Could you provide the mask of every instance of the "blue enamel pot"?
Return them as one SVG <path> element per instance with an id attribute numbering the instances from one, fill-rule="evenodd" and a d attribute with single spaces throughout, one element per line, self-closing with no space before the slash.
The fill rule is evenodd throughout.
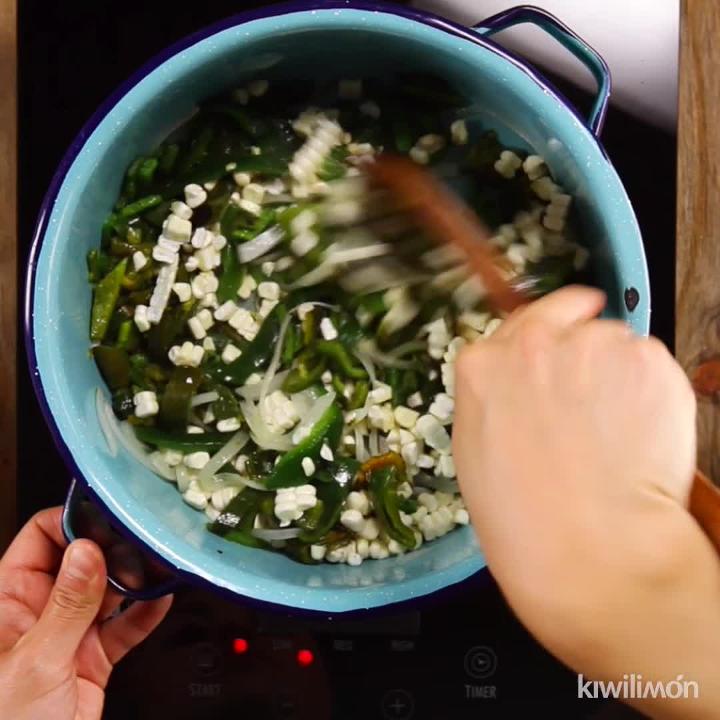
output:
<path id="1" fill-rule="evenodd" d="M 271 80 L 285 73 L 342 77 L 409 69 L 443 75 L 475 101 L 485 126 L 496 128 L 505 143 L 529 147 L 545 157 L 554 174 L 576 199 L 584 240 L 591 251 L 596 282 L 609 293 L 608 314 L 625 320 L 640 334 L 648 333 L 650 309 L 649 286 L 640 232 L 628 198 L 599 141 L 610 89 L 609 73 L 601 58 L 558 20 L 535 8 L 515 8 L 469 29 L 421 12 L 377 3 L 310 2 L 271 6 L 260 12 L 236 16 L 201 31 L 163 52 L 122 85 L 92 116 L 63 158 L 42 206 L 28 268 L 25 304 L 26 344 L 35 391 L 54 439 L 74 478 L 64 517 L 67 536 L 74 536 L 73 510 L 80 495 L 88 495 L 107 515 L 111 523 L 172 572 L 172 583 L 197 582 L 236 596 L 301 609 L 335 613 L 376 607 L 418 598 L 465 579 L 486 566 L 470 528 L 462 528 L 407 555 L 353 567 L 332 565 L 304 566 L 278 554 L 259 551 L 226 542 L 205 530 L 205 516 L 184 504 L 173 485 L 158 478 L 122 450 L 113 458 L 96 419 L 95 390 L 104 385 L 88 352 L 90 296 L 84 257 L 98 243 L 101 224 L 113 205 L 125 168 L 134 157 L 151 149 L 193 111 L 198 101 L 261 74 Z M 599 89 L 589 119 L 583 119 L 542 76 L 489 39 L 498 31 L 526 21 L 554 36 L 594 73 Z M 127 592 L 133 597 L 148 598 L 169 591 L 169 583 Z"/>

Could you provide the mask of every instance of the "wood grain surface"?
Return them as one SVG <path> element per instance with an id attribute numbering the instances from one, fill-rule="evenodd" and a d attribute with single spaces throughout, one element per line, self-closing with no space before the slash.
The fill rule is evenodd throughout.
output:
<path id="1" fill-rule="evenodd" d="M 720 4 L 715 0 L 683 0 L 681 10 L 680 86 L 679 109 L 676 295 L 676 355 L 691 377 L 697 376 L 699 367 L 707 361 L 720 357 L 720 172 L 718 166 L 720 155 L 720 46 L 716 40 L 720 35 Z M 720 484 L 720 393 L 698 393 L 698 466 Z"/>
<path id="2" fill-rule="evenodd" d="M 15 533 L 17 457 L 16 433 L 17 275 L 16 152 L 17 147 L 16 20 L 16 0 L 0 0 L 0 553 Z"/>

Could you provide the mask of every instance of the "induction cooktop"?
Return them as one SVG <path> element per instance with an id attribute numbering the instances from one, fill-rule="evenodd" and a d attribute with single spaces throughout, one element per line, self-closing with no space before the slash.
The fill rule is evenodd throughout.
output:
<path id="1" fill-rule="evenodd" d="M 116 669 L 108 689 L 105 717 L 110 720 L 172 717 L 176 720 L 215 718 L 356 719 L 381 718 L 385 720 L 528 717 L 621 719 L 639 716 L 618 703 L 577 699 L 577 677 L 543 650 L 515 619 L 490 575 L 485 571 L 450 589 L 412 604 L 349 616 L 301 615 L 246 603 L 233 603 L 193 587 L 181 590 L 167 619 L 146 643 L 128 655 Z M 216 0 L 193 4 L 125 0 L 121 3 L 87 3 L 77 0 L 54 3 L 26 0 L 20 4 L 20 269 L 27 256 L 35 217 L 56 164 L 83 122 L 116 85 L 160 49 L 196 29 L 252 5 Z M 653 287 L 653 332 L 671 345 L 673 329 L 675 138 L 611 108 L 603 140 L 626 186 L 644 234 Z M 21 347 L 19 398 L 19 509 L 22 522 L 37 509 L 61 503 L 70 480 L 45 427 L 31 389 Z M 581 106 L 588 106 L 589 98 L 560 83 L 566 94 Z"/>

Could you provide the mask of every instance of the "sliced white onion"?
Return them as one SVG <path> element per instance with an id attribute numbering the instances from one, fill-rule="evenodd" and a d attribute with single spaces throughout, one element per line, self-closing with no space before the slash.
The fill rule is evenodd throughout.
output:
<path id="1" fill-rule="evenodd" d="M 409 325 L 419 313 L 420 309 L 418 305 L 412 298 L 406 287 L 402 288 L 398 293 L 396 298 L 388 311 L 382 319 L 378 328 L 378 335 L 382 337 L 386 337 L 391 335 L 398 330 Z"/>
<path id="2" fill-rule="evenodd" d="M 256 405 L 250 401 L 240 402 L 241 409 L 246 422 L 251 432 L 252 437 L 256 444 L 263 449 L 275 450 L 281 452 L 285 452 L 291 449 L 293 446 L 291 434 L 279 434 L 272 431 L 262 417 Z"/>
<path id="3" fill-rule="evenodd" d="M 112 427 L 117 422 L 115 418 L 108 415 L 108 408 L 112 414 L 112 408 L 99 387 L 96 391 L 96 410 L 97 418 L 111 456 L 116 457 L 118 449 L 118 443 L 116 437 L 116 432 Z"/>
<path id="4" fill-rule="evenodd" d="M 336 395 L 335 391 L 332 390 L 324 395 L 322 395 L 315 399 L 310 409 L 300 424 L 309 428 L 314 426 L 326 411 L 333 403 L 335 401 Z"/>
<path id="5" fill-rule="evenodd" d="M 384 367 L 392 367 L 400 369 L 411 369 L 415 367 L 414 362 L 399 359 L 393 354 L 385 353 L 378 349 L 373 340 L 363 340 L 358 345 L 358 351 L 356 354 L 361 363 L 367 368 L 366 362 L 370 364 L 373 360 Z"/>
<path id="6" fill-rule="evenodd" d="M 412 340 L 395 347 L 386 354 L 389 358 L 394 358 L 398 359 L 407 354 L 421 350 L 427 350 L 427 343 L 421 340 Z"/>
<path id="7" fill-rule="evenodd" d="M 149 459 L 151 466 L 155 473 L 168 480 L 174 482 L 176 481 L 176 470 L 168 464 L 162 457 L 162 453 L 158 451 L 154 451 L 149 455 Z"/>
<path id="8" fill-rule="evenodd" d="M 371 457 L 375 457 L 380 454 L 379 447 L 379 442 L 377 429 L 372 428 L 369 435 L 369 453 Z"/>
<path id="9" fill-rule="evenodd" d="M 293 314 L 289 313 L 283 320 L 281 324 L 273 355 L 266 371 L 260 384 L 259 397 L 260 404 L 262 404 L 269 390 L 270 385 L 274 377 L 280 362 L 281 353 L 285 337 L 292 315 Z"/>
<path id="10" fill-rule="evenodd" d="M 248 441 L 249 437 L 247 433 L 243 431 L 237 431 L 225 445 L 218 450 L 216 454 L 212 456 L 208 462 L 200 471 L 197 479 L 198 483 L 203 490 L 211 484 L 210 481 L 213 475 L 232 459 L 245 445 Z"/>
<path id="11" fill-rule="evenodd" d="M 318 284 L 328 279 L 334 275 L 337 269 L 336 265 L 324 261 L 319 265 L 312 269 L 289 286 L 292 289 L 308 287 Z"/>
<path id="12" fill-rule="evenodd" d="M 250 488 L 261 491 L 270 492 L 274 492 L 268 489 L 264 484 L 258 481 L 252 479 L 246 476 L 242 476 L 238 475 L 237 477 L 239 478 L 238 482 L 244 486 Z M 231 475 L 229 473 L 225 475 Z"/>
<path id="13" fill-rule="evenodd" d="M 253 239 L 245 243 L 238 245 L 237 251 L 238 257 L 241 263 L 247 263 L 260 257 L 268 252 L 279 244 L 283 240 L 284 232 L 280 225 L 276 225 L 263 232 Z"/>
<path id="14" fill-rule="evenodd" d="M 368 459 L 368 455 L 365 447 L 365 443 L 363 435 L 360 427 L 356 426 L 354 430 L 355 442 L 356 458 L 359 462 L 363 462 Z"/>
<path id="15" fill-rule="evenodd" d="M 125 450 L 134 458 L 153 471 L 153 466 L 149 459 L 150 452 L 147 446 L 137 439 L 133 428 L 128 422 L 118 423 L 118 440 Z"/>
<path id="16" fill-rule="evenodd" d="M 302 418 L 306 416 L 318 396 L 316 390 L 309 388 L 291 395 L 290 397 L 298 417 Z"/>
<path id="17" fill-rule="evenodd" d="M 395 287 L 404 286 L 429 280 L 430 276 L 425 273 L 409 271 L 407 267 L 393 258 L 382 258 L 378 260 L 352 269 L 343 274 L 339 281 L 343 289 L 351 293 L 365 293 L 390 289 Z"/>
<path id="18" fill-rule="evenodd" d="M 376 257 L 387 255 L 392 251 L 392 245 L 388 243 L 376 243 L 368 246 L 329 250 L 325 261 L 335 265 L 367 260 Z"/>
<path id="19" fill-rule="evenodd" d="M 214 402 L 219 399 L 219 394 L 215 391 L 208 391 L 210 392 L 200 393 L 196 395 L 192 398 L 190 403 L 191 407 L 196 407 L 201 405 L 208 404 Z"/>
<path id="20" fill-rule="evenodd" d="M 377 376 L 371 355 L 362 349 L 362 341 L 358 346 L 358 351 L 356 351 L 356 356 L 365 369 L 372 384 L 376 384 L 377 380 Z"/>
<path id="21" fill-rule="evenodd" d="M 287 527 L 289 528 L 271 529 L 265 529 L 257 528 L 252 530 L 251 534 L 258 539 L 270 542 L 277 541 L 288 540 L 296 538 L 301 534 L 302 530 L 301 528 L 297 528 Z"/>
<path id="22" fill-rule="evenodd" d="M 266 192 L 262 202 L 263 206 L 267 205 L 288 204 L 295 202 L 295 200 L 290 194 L 284 193 L 278 193 L 274 194 L 270 192 Z"/>
<path id="23" fill-rule="evenodd" d="M 245 385 L 236 389 L 236 393 L 242 398 L 246 400 L 257 401 L 260 397 L 262 386 L 261 384 L 257 384 L 253 385 Z M 273 377 L 268 386 L 267 391 L 268 394 L 280 389 L 290 371 L 286 370 L 276 373 Z"/>

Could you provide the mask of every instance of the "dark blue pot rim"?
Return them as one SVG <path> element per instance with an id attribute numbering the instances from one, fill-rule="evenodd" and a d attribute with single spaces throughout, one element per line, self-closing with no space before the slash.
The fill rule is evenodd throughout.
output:
<path id="1" fill-rule="evenodd" d="M 512 53 L 469 28 L 429 13 L 379 2 L 366 2 L 362 0 L 330 1 L 315 0 L 308 2 L 291 2 L 274 5 L 263 9 L 240 13 L 203 28 L 168 47 L 153 57 L 121 84 L 103 102 L 79 131 L 60 162 L 41 205 L 33 236 L 25 279 L 23 317 L 25 347 L 33 388 L 52 438 L 68 470 L 83 485 L 83 489 L 106 515 L 117 520 L 91 487 L 78 467 L 57 426 L 47 401 L 37 365 L 34 343 L 33 302 L 37 264 L 49 220 L 59 191 L 69 170 L 88 139 L 109 112 L 130 90 L 167 60 L 201 41 L 230 28 L 256 20 L 298 12 L 345 9 L 370 11 L 399 16 L 451 34 L 487 48 L 517 67 L 578 118 L 582 126 L 598 146 L 604 157 L 606 153 L 597 136 L 588 129 L 585 121 L 574 106 L 543 76 Z M 246 601 L 250 604 L 283 612 L 291 611 L 305 615 L 327 614 L 319 611 L 280 605 L 242 595 L 174 565 L 135 534 L 121 522 L 114 522 L 122 535 L 141 545 L 147 553 L 166 567 L 177 577 L 194 585 L 209 588 L 226 596 Z M 395 611 L 410 604 L 422 603 L 424 596 L 382 606 L 333 614 L 347 616 L 369 612 Z M 428 597 L 442 596 L 452 590 L 451 586 L 432 592 Z M 490 576 L 482 569 L 479 574 Z M 460 586 L 470 578 L 455 584 Z"/>

